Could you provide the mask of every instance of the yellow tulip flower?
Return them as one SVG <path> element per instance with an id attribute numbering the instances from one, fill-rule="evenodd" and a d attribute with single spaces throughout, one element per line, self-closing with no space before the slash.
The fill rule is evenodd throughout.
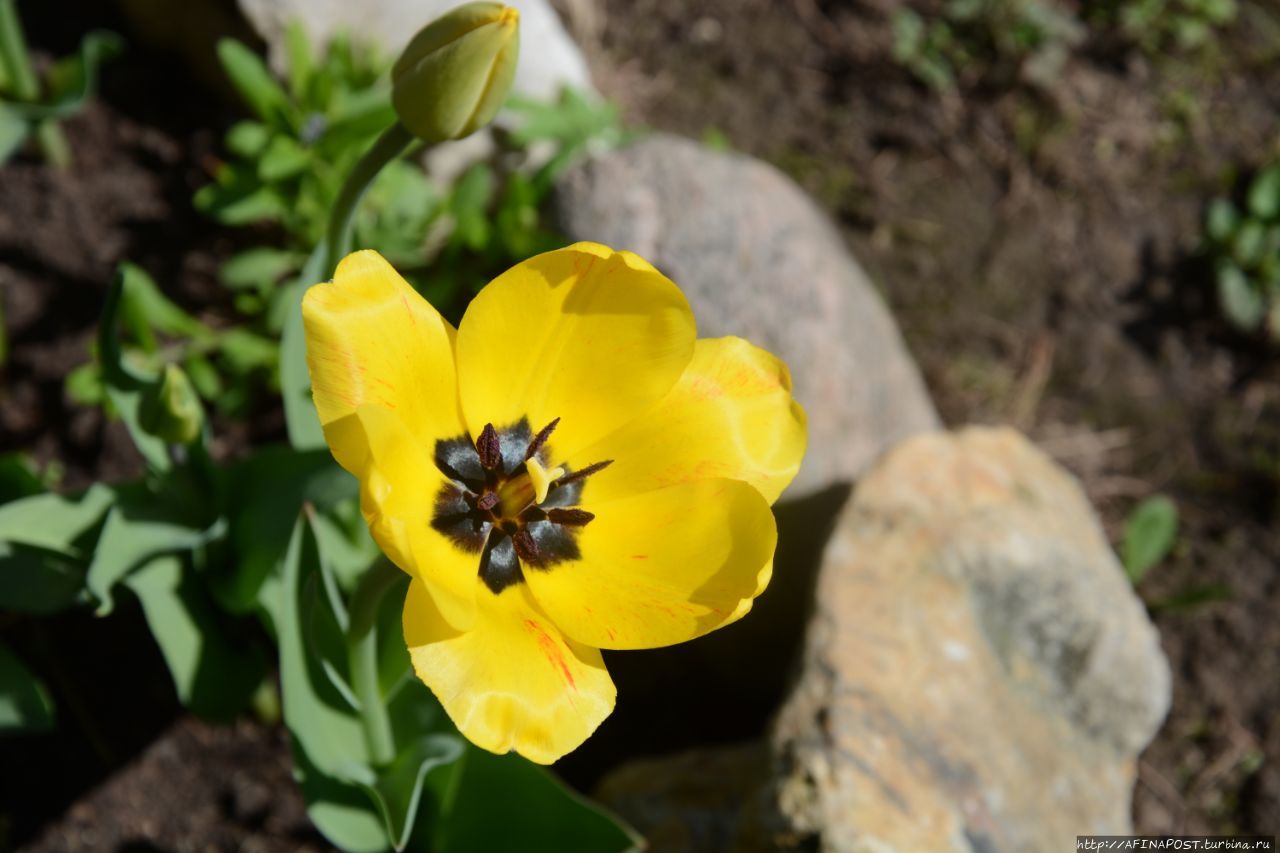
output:
<path id="1" fill-rule="evenodd" d="M 340 465 L 360 479 L 362 511 L 379 546 L 412 580 L 404 610 L 404 631 L 417 674 L 432 689 L 459 730 L 475 744 L 497 753 L 515 750 L 535 762 L 550 763 L 580 745 L 612 711 L 616 692 L 599 650 L 655 648 L 690 640 L 743 617 L 770 579 L 777 532 L 770 506 L 798 471 L 805 444 L 805 414 L 792 398 L 789 371 L 776 357 L 738 338 L 697 339 L 693 314 L 679 288 L 640 257 L 593 243 L 580 243 L 521 262 L 478 293 L 456 331 L 375 251 L 356 252 L 340 262 L 333 281 L 310 288 L 302 304 L 313 393 L 328 444 Z"/>

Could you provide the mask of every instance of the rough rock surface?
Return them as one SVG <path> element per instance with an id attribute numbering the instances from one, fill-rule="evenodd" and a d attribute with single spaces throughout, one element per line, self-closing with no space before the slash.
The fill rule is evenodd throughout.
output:
<path id="1" fill-rule="evenodd" d="M 787 496 L 805 496 L 835 483 L 852 481 L 876 455 L 902 437 L 938 427 L 938 419 L 915 365 L 878 294 L 823 213 L 794 183 L 770 165 L 739 154 L 716 152 L 675 136 L 656 133 L 629 147 L 586 162 L 563 177 L 554 196 L 559 228 L 573 240 L 592 240 L 639 253 L 680 284 L 692 303 L 702 336 L 740 335 L 775 352 L 790 366 L 797 397 L 809 415 L 810 447 L 803 469 Z"/>
<path id="2" fill-rule="evenodd" d="M 988 853 L 1073 850 L 1076 834 L 1127 834 L 1136 756 L 1154 734 L 1169 706 L 1170 676 L 1153 627 L 1131 590 L 1076 482 L 1019 434 L 1010 430 L 973 428 L 910 438 L 889 452 L 860 482 L 826 549 L 798 683 L 777 719 L 770 749 L 761 743 L 709 748 L 623 766 L 601 782 L 597 795 L 668 851 L 958 851 Z"/>
<path id="3" fill-rule="evenodd" d="M 774 789 L 789 836 L 835 851 L 890 850 L 1016 851 L 1073 849 L 1076 834 L 1128 832 L 1135 757 L 1159 728 L 1170 699 L 1170 675 L 1151 622 L 1131 590 L 1078 484 L 1016 431 L 973 428 L 912 438 L 894 449 L 858 486 L 824 557 L 800 680 L 774 728 L 774 748 L 782 767 Z"/>
<path id="4" fill-rule="evenodd" d="M 254 0 L 238 0 L 242 11 L 270 47 L 273 60 L 284 53 L 284 33 L 289 23 L 295 19 L 303 21 L 310 36 L 319 43 L 325 42 L 335 33 L 344 29 L 372 39 L 394 57 L 418 30 L 431 20 L 459 4 L 456 0 Z M 513 90 L 529 97 L 541 99 L 553 99 L 564 86 L 593 92 L 592 82 L 584 56 L 565 30 L 553 8 L 546 0 L 504 0 L 521 13 L 521 50 Z"/>

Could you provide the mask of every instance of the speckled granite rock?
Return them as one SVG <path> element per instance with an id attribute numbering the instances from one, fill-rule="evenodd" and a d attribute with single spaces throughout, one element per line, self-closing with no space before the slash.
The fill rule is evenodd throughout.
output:
<path id="1" fill-rule="evenodd" d="M 828 485 L 853 480 L 876 455 L 902 437 L 938 427 L 938 417 L 894 323 L 875 290 L 823 213 L 795 184 L 771 166 L 743 155 L 715 152 L 678 137 L 658 134 L 583 164 L 562 177 L 554 196 L 559 227 L 572 239 L 596 241 L 638 252 L 679 283 L 693 304 L 701 336 L 741 335 L 777 353 L 791 368 L 797 398 L 808 411 L 811 449 L 788 497 L 811 494 Z"/>
<path id="2" fill-rule="evenodd" d="M 774 787 L 783 823 L 780 835 L 835 851 L 1008 851 L 1073 849 L 1076 834 L 1128 833 L 1135 757 L 1155 733 L 1168 708 L 1171 678 L 1153 626 L 1136 598 L 1076 481 L 1015 431 L 976 428 L 917 437 L 900 444 L 861 481 L 825 553 L 800 681 L 776 723 L 773 746 L 781 767 Z"/>

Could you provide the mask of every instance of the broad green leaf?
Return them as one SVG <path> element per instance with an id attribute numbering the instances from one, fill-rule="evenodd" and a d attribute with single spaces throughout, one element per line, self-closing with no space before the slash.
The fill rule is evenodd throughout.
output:
<path id="1" fill-rule="evenodd" d="M 44 731 L 53 727 L 55 722 L 53 704 L 43 684 L 24 666 L 4 643 L 0 643 L 0 735 L 16 733 Z"/>
<path id="2" fill-rule="evenodd" d="M 464 752 L 464 741 L 456 734 L 433 734 L 417 738 L 381 774 L 375 774 L 366 767 L 353 768 L 351 777 L 367 794 L 377 809 L 393 848 L 402 852 L 408 844 L 421 808 L 424 823 L 440 818 L 438 798 L 432 795 L 448 786 L 458 769 L 451 766 L 461 758 Z M 440 771 L 435 785 L 429 788 L 426 782 L 433 771 Z"/>
<path id="3" fill-rule="evenodd" d="M 236 290 L 250 288 L 265 291 L 274 286 L 286 275 L 296 271 L 306 259 L 296 252 L 268 247 L 255 247 L 236 254 L 223 264 L 219 276 L 223 286 Z"/>
<path id="4" fill-rule="evenodd" d="M 514 754 L 497 756 L 468 744 L 456 790 L 435 830 L 434 850 L 444 852 L 518 850 L 522 853 L 559 853 L 563 851 L 624 851 L 641 849 L 642 839 L 617 819 L 565 787 L 551 773 Z M 494 820 L 494 807 L 501 803 L 501 820 Z"/>
<path id="5" fill-rule="evenodd" d="M 119 325 L 127 282 L 137 280 L 128 266 L 122 266 L 112 286 L 108 291 L 99 327 L 98 350 L 105 390 L 115 410 L 124 422 L 135 445 L 152 471 L 165 472 L 172 466 L 165 442 L 141 428 L 140 413 L 145 395 L 156 391 L 160 377 L 141 372 L 125 362 L 119 336 Z"/>
<path id="6" fill-rule="evenodd" d="M 138 598 L 150 629 L 164 657 L 180 700 L 188 708 L 203 717 L 215 720 L 230 720 L 245 707 L 264 675 L 265 669 L 257 649 L 236 641 L 194 570 L 180 555 L 166 554 L 151 560 L 128 576 L 125 582 Z"/>
<path id="7" fill-rule="evenodd" d="M 92 552 L 95 535 L 115 498 L 114 490 L 101 484 L 95 484 L 83 493 L 71 497 L 50 493 L 36 495 L 0 505 L 0 541 L 48 550 L 78 560 L 87 560 Z"/>
<path id="8" fill-rule="evenodd" d="M 284 565 L 276 623 L 280 657 L 280 673 L 284 718 L 291 735 L 295 760 L 295 774 L 307 803 L 310 818 L 328 839 L 344 849 L 359 853 L 383 850 L 389 844 L 383 824 L 364 793 L 344 779 L 355 767 L 369 764 L 369 756 L 360 722 L 326 675 L 318 659 L 309 653 L 309 642 L 303 615 L 307 607 L 305 596 L 317 595 L 317 585 L 306 581 L 313 576 L 319 557 L 314 536 L 305 520 L 299 517 L 293 528 Z"/>
<path id="9" fill-rule="evenodd" d="M 293 110 L 285 91 L 280 87 L 259 56 L 242 43 L 225 37 L 218 42 L 217 51 L 222 64 L 232 83 L 251 110 L 263 121 L 269 125 L 280 126 L 287 124 Z"/>
<path id="10" fill-rule="evenodd" d="M 1263 170 L 1253 181 L 1250 186 L 1247 200 L 1250 213 L 1262 220 L 1273 220 L 1280 216 L 1280 165 L 1273 165 Z"/>
<path id="11" fill-rule="evenodd" d="M 1125 569 L 1132 583 L 1138 584 L 1150 570 L 1166 558 L 1172 549 L 1176 539 L 1178 527 L 1178 514 L 1176 504 L 1166 495 L 1157 495 L 1144 500 L 1135 508 L 1126 521 L 1122 544 L 1122 552 Z"/>
<path id="12" fill-rule="evenodd" d="M 56 551 L 0 541 L 0 610 L 44 615 L 58 612 L 89 600 L 85 585 L 85 564 Z"/>
<path id="13" fill-rule="evenodd" d="M 1252 331 L 1258 328 L 1266 313 L 1266 304 L 1261 294 L 1245 274 L 1237 266 L 1226 264 L 1219 269 L 1217 279 L 1219 304 L 1223 313 L 1229 321 L 1243 330 Z"/>
<path id="14" fill-rule="evenodd" d="M 98 613 L 103 616 L 113 609 L 113 587 L 132 572 L 162 555 L 191 551 L 222 535 L 226 528 L 225 520 L 219 519 L 208 529 L 198 529 L 173 520 L 170 507 L 161 500 L 155 505 L 131 505 L 127 502 L 116 505 L 109 512 L 88 570 L 87 587 L 99 602 Z"/>

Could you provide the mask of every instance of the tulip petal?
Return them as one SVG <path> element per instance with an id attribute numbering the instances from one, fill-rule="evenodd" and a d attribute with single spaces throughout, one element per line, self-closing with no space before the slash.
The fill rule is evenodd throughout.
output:
<path id="1" fill-rule="evenodd" d="M 656 404 L 674 385 L 691 359 L 697 330 L 688 303 L 675 285 L 638 256 L 590 243 L 580 243 L 523 261 L 497 278 L 481 291 L 468 307 L 457 336 L 457 358 L 463 412 L 474 435 L 489 422 L 501 428 L 527 417 L 534 431 L 556 418 L 562 419 L 550 441 L 552 459 L 561 458 L 609 433 Z"/>
<path id="2" fill-rule="evenodd" d="M 806 444 L 806 416 L 792 397 L 789 371 L 777 357 L 737 337 L 698 340 L 692 360 L 675 387 L 657 406 L 566 461 L 572 471 L 602 459 L 612 459 L 614 463 L 586 481 L 583 498 L 596 505 L 621 496 L 703 479 L 720 478 L 743 480 L 758 489 L 772 504 L 798 472 Z"/>
<path id="3" fill-rule="evenodd" d="M 404 633 L 418 677 L 430 687 L 460 732 L 476 745 L 498 754 L 514 750 L 534 762 L 548 765 L 580 745 L 612 711 L 617 693 L 598 650 L 568 640 L 540 611 L 524 584 L 516 584 L 495 595 L 484 589 L 477 590 L 477 619 L 471 631 L 452 631 L 436 611 L 434 600 L 422 583 L 413 582 L 404 608 Z"/>
<path id="4" fill-rule="evenodd" d="M 407 573 L 425 583 L 445 619 L 458 629 L 470 626 L 474 620 L 474 595 L 480 555 L 462 550 L 430 526 L 435 499 L 446 481 L 418 440 L 390 411 L 375 405 L 363 405 L 351 414 L 325 425 L 325 438 L 338 462 L 359 479 L 361 487 L 361 509 L 374 539 L 390 560 Z"/>
<path id="5" fill-rule="evenodd" d="M 457 378 L 454 363 L 454 328 L 376 252 L 366 250 L 350 254 L 338 266 L 332 282 L 310 287 L 303 300 L 303 316 L 313 396 L 323 425 L 351 414 L 361 405 L 374 405 L 393 412 L 426 447 L 438 439 L 456 436 L 465 432 L 457 400 Z"/>
<path id="6" fill-rule="evenodd" d="M 564 633 L 578 642 L 605 649 L 635 649 L 661 647 L 690 640 L 742 617 L 769 581 L 777 529 L 768 503 L 758 490 L 742 481 L 711 478 L 612 500 L 603 505 L 585 504 L 595 517 L 579 532 L 580 559 L 559 563 L 544 570 L 525 567 L 524 577 L 539 605 Z"/>

